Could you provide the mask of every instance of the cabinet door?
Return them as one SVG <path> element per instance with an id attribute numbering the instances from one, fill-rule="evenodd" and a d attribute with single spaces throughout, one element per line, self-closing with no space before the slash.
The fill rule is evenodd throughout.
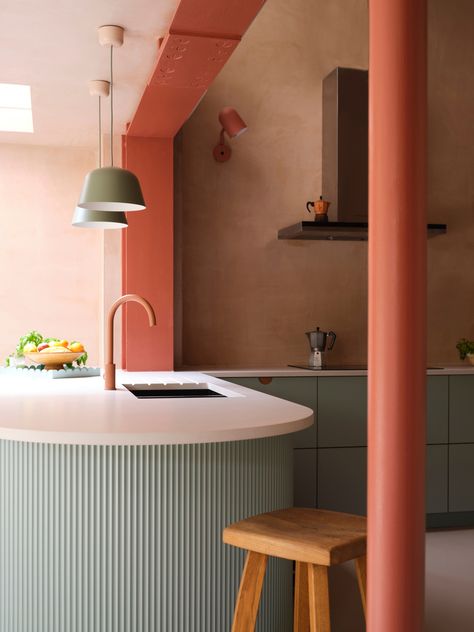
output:
<path id="1" fill-rule="evenodd" d="M 318 469 L 317 473 L 318 507 L 324 509 L 364 515 L 366 514 L 367 458 L 367 449 L 362 447 L 355 448 L 332 448 L 318 449 Z"/>
<path id="2" fill-rule="evenodd" d="M 449 445 L 449 511 L 455 512 L 470 511 L 474 511 L 474 444 Z"/>
<path id="3" fill-rule="evenodd" d="M 427 446 L 426 457 L 426 513 L 443 513 L 448 511 L 448 445 L 431 445 Z"/>
<path id="4" fill-rule="evenodd" d="M 227 381 L 260 391 L 272 396 L 279 397 L 286 400 L 309 407 L 315 412 L 317 407 L 317 378 L 313 377 L 282 377 L 272 378 L 270 383 L 266 384 L 262 384 L 258 378 L 233 378 L 225 378 Z M 294 442 L 294 447 L 301 448 L 315 448 L 317 443 L 316 440 L 316 422 L 312 426 L 304 430 L 293 434 Z"/>
<path id="5" fill-rule="evenodd" d="M 318 450 L 318 470 L 317 475 L 318 507 L 332 510 L 365 515 L 367 508 L 367 448 L 330 448 Z M 448 457 L 448 445 L 427 446 L 426 459 L 426 513 L 441 513 L 447 511 L 448 480 L 447 475 Z M 472 474 L 471 482 L 474 476 L 474 464 Z M 471 459 L 474 463 L 474 453 Z"/>
<path id="6" fill-rule="evenodd" d="M 448 426 L 449 404 L 449 376 L 428 376 L 427 381 L 427 444 L 447 444 L 449 432 Z"/>
<path id="7" fill-rule="evenodd" d="M 314 508 L 317 504 L 317 449 L 296 449 L 294 452 L 294 506 L 299 507 L 307 507 Z"/>
<path id="8" fill-rule="evenodd" d="M 317 437 L 318 447 L 367 446 L 367 377 L 355 376 L 353 377 L 318 377 Z"/>
<path id="9" fill-rule="evenodd" d="M 449 439 L 450 443 L 474 443 L 474 375 L 459 375 L 455 376 L 449 376 Z"/>

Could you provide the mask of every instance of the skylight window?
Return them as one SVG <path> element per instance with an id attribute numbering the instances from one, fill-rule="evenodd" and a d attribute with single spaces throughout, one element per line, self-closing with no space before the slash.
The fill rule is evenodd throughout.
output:
<path id="1" fill-rule="evenodd" d="M 0 83 L 0 131 L 33 133 L 33 125 L 31 99 L 31 90 L 29 85 Z"/>

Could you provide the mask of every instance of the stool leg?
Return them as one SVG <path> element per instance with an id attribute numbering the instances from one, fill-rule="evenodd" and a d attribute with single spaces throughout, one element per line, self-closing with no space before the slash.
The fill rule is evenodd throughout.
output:
<path id="1" fill-rule="evenodd" d="M 355 562 L 357 576 L 359 588 L 361 596 L 362 606 L 363 604 L 364 615 L 366 615 L 366 587 L 367 579 L 366 560 L 366 556 L 363 556 L 356 559 Z"/>
<path id="2" fill-rule="evenodd" d="M 254 632 L 263 583 L 267 564 L 268 556 L 263 554 L 257 553 L 252 551 L 248 551 L 241 580 L 233 619 L 232 632 Z"/>
<path id="3" fill-rule="evenodd" d="M 308 565 L 305 563 L 297 561 L 295 569 L 294 611 L 294 632 L 310 632 L 309 607 L 308 576 Z"/>
<path id="4" fill-rule="evenodd" d="M 328 575 L 327 567 L 313 564 L 308 564 L 308 580 L 309 598 L 310 628 L 311 632 L 330 632 L 330 617 L 329 598 Z"/>

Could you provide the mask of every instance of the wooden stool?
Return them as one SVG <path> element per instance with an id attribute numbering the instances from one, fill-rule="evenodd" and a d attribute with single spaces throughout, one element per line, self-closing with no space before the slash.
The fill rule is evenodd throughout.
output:
<path id="1" fill-rule="evenodd" d="M 294 632 L 330 632 L 330 618 L 327 567 L 354 559 L 363 606 L 365 613 L 366 575 L 366 517 L 315 509 L 291 508 L 254 516 L 226 527 L 223 532 L 223 542 L 248 550 L 234 613 L 232 632 L 254 632 L 268 555 L 296 561 L 294 603 Z"/>

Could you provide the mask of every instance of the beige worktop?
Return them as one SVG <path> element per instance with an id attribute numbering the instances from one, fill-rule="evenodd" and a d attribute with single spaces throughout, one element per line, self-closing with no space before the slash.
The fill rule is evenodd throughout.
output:
<path id="1" fill-rule="evenodd" d="M 341 376 L 362 376 L 367 375 L 368 371 L 360 369 L 332 369 L 328 367 L 316 370 L 302 369 L 286 366 L 276 367 L 234 368 L 214 368 L 206 367 L 198 369 L 206 374 L 224 379 L 231 377 L 296 377 Z M 427 375 L 453 375 L 474 374 L 474 366 L 466 363 L 463 364 L 441 367 L 427 369 Z"/>
<path id="2" fill-rule="evenodd" d="M 92 377 L 46 380 L 25 376 L 2 376 L 0 380 L 0 439 L 46 443 L 101 445 L 143 445 L 190 444 L 254 439 L 286 434 L 305 429 L 313 423 L 313 411 L 308 408 L 196 372 L 117 372 L 117 391 L 105 391 L 103 377 Z M 121 384 L 152 384 L 204 383 L 226 396 L 201 399 L 138 399 Z"/>

